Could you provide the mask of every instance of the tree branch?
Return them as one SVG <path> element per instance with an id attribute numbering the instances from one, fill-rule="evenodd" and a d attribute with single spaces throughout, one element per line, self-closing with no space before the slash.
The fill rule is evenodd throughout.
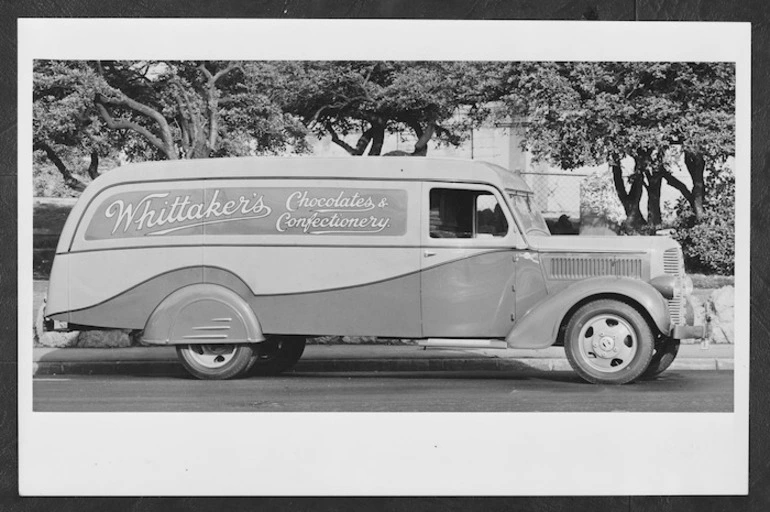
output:
<path id="1" fill-rule="evenodd" d="M 115 120 L 101 103 L 96 104 L 100 114 L 108 128 L 119 130 L 126 129 L 135 131 L 145 137 L 152 145 L 165 152 L 166 149 L 162 140 L 153 134 L 147 129 L 136 123 L 121 119 L 119 120 Z"/>
<path id="2" fill-rule="evenodd" d="M 226 67 L 214 74 L 209 71 L 203 63 L 198 67 L 203 73 L 207 80 L 205 92 L 206 92 L 206 104 L 208 112 L 208 123 L 209 127 L 208 140 L 208 150 L 213 152 L 216 148 L 218 133 L 219 120 L 218 103 L 219 99 L 216 84 L 218 80 L 230 72 L 235 69 L 240 69 L 239 65 L 229 63 Z"/>
<path id="3" fill-rule="evenodd" d="M 667 183 L 680 192 L 685 199 L 692 205 L 693 201 L 693 196 L 691 192 L 684 183 L 677 178 L 673 176 L 671 172 L 667 170 L 661 169 L 662 176 L 666 179 Z"/>
<path id="4" fill-rule="evenodd" d="M 356 149 L 351 146 L 341 139 L 339 137 L 336 132 L 332 127 L 331 123 L 326 123 L 325 128 L 330 134 L 332 138 L 332 142 L 336 144 L 344 149 L 351 155 L 356 155 Z"/>
<path id="5" fill-rule="evenodd" d="M 170 159 L 176 159 L 177 157 L 172 138 L 170 128 L 167 121 L 159 112 L 124 95 L 119 98 L 109 98 L 97 93 L 94 102 L 101 116 L 110 129 L 127 129 L 132 130 L 142 135 L 153 145 L 162 151 Z M 137 123 L 129 121 L 123 119 L 115 120 L 106 109 L 105 105 L 124 107 L 135 111 L 153 120 L 159 125 L 161 132 L 161 137 L 159 138 L 147 129 Z"/>

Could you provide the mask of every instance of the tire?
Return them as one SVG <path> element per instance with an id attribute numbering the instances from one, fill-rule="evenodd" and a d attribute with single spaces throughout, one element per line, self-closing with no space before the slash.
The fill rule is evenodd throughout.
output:
<path id="1" fill-rule="evenodd" d="M 654 353 L 650 363 L 646 371 L 644 372 L 642 377 L 646 379 L 653 378 L 665 371 L 673 362 L 677 356 L 680 345 L 680 340 L 669 338 L 662 338 L 656 343 Z"/>
<path id="2" fill-rule="evenodd" d="M 277 375 L 293 367 L 303 354 L 306 344 L 306 338 L 295 336 L 268 336 L 266 340 L 262 343 L 256 356 L 252 371 L 253 374 L 261 376 L 272 376 Z"/>
<path id="3" fill-rule="evenodd" d="M 180 345 L 176 347 L 178 357 L 185 369 L 196 378 L 204 380 L 224 380 L 236 378 L 245 374 L 254 363 L 257 349 L 253 344 L 191 344 L 189 345 Z"/>
<path id="4" fill-rule="evenodd" d="M 565 332 L 565 351 L 571 367 L 586 381 L 599 384 L 625 384 L 633 381 L 642 375 L 648 367 L 653 356 L 654 346 L 654 338 L 652 330 L 644 317 L 633 307 L 623 302 L 609 299 L 601 299 L 586 304 L 578 309 L 570 319 Z"/>

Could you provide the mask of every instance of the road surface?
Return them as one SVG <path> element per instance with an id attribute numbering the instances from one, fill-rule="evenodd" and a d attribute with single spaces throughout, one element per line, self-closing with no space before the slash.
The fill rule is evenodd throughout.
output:
<path id="1" fill-rule="evenodd" d="M 125 411 L 180 412 L 207 411 L 332 412 L 336 411 L 359 412 L 464 412 L 493 411 L 542 412 L 630 411 L 641 412 L 731 412 L 733 408 L 733 371 L 667 371 L 655 380 L 620 386 L 605 386 L 585 383 L 573 372 L 518 372 L 496 371 L 454 372 L 345 372 L 291 373 L 277 377 L 259 377 L 230 381 L 201 381 L 179 376 L 74 375 L 36 377 L 33 384 L 33 406 L 36 411 Z"/>

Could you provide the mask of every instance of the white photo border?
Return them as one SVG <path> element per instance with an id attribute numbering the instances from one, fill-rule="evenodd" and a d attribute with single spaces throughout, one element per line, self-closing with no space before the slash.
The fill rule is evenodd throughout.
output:
<path id="1" fill-rule="evenodd" d="M 18 86 L 19 402 L 19 490 L 22 495 L 645 495 L 747 494 L 748 478 L 750 114 L 750 23 L 350 20 L 84 19 L 18 19 Z M 34 59 L 99 59 L 398 60 L 718 61 L 736 63 L 736 273 L 734 413 L 44 413 L 32 411 L 32 63 Z M 198 443 L 198 437 L 222 437 L 229 449 Z"/>

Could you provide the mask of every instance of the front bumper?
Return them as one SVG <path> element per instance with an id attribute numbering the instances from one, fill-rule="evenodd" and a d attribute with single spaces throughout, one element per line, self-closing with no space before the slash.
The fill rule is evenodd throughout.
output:
<path id="1" fill-rule="evenodd" d="M 671 329 L 670 337 L 674 339 L 701 339 L 706 337 L 706 326 L 702 325 L 694 325 L 696 317 L 691 300 L 686 300 L 684 304 L 684 322 L 681 324 L 674 324 Z"/>

